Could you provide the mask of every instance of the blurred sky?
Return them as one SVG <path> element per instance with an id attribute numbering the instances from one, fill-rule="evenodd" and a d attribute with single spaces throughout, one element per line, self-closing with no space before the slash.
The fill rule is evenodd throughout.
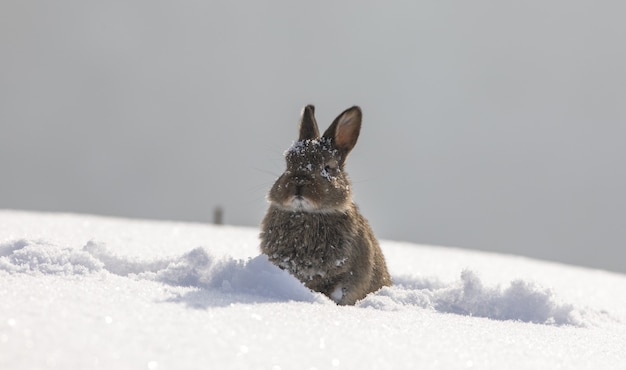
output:
<path id="1" fill-rule="evenodd" d="M 358 204 L 380 238 L 495 251 L 626 272 L 626 68 L 626 3 L 618 1 L 534 1 L 392 2 L 370 1 L 266 2 L 131 0 L 86 1 L 2 0 L 0 10 L 0 208 L 91 213 L 117 216 L 210 222 L 215 205 L 225 208 L 225 223 L 257 226 L 266 208 L 264 196 L 285 165 L 281 154 L 296 137 L 300 108 L 315 103 L 318 122 L 324 130 L 341 110 L 358 103 L 365 112 L 361 137 L 347 164 Z"/>

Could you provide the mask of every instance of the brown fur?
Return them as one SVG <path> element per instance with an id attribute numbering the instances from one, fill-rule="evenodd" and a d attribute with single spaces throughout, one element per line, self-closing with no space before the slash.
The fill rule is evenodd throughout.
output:
<path id="1" fill-rule="evenodd" d="M 311 289 L 323 293 L 341 305 L 352 304 L 384 286 L 392 285 L 382 252 L 371 228 L 352 200 L 349 180 L 344 170 L 346 157 L 355 145 L 359 135 L 362 115 L 358 107 L 349 108 L 338 116 L 320 139 L 312 105 L 303 110 L 299 140 L 286 152 L 287 170 L 277 179 L 268 196 L 270 205 L 261 225 L 261 249 L 274 264 L 289 271 Z"/>

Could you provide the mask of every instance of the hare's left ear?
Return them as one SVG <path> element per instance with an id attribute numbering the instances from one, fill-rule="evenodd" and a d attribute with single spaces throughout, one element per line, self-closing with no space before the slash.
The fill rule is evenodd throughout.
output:
<path id="1" fill-rule="evenodd" d="M 320 136 L 319 131 L 314 114 L 315 109 L 313 105 L 308 105 L 303 109 L 300 123 L 299 134 L 299 141 L 310 140 L 318 139 Z"/>
<path id="2" fill-rule="evenodd" d="M 356 144 L 360 132 L 362 117 L 361 109 L 357 106 L 353 106 L 340 114 L 326 131 L 323 136 L 331 139 L 335 148 L 341 151 L 344 159 Z"/>

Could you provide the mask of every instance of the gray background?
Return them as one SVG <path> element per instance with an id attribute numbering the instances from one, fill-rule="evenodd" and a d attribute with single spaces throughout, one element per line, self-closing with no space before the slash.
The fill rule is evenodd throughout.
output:
<path id="1" fill-rule="evenodd" d="M 548 1 L 371 2 L 367 1 L 266 2 L 129 0 L 88 1 L 1 0 L 0 4 L 0 208 L 91 213 L 118 216 L 210 222 L 214 206 L 224 206 L 226 224 L 257 226 L 266 208 L 264 195 L 283 168 L 282 153 L 297 136 L 297 123 L 302 105 L 314 103 L 323 130 L 341 110 L 358 103 L 364 111 L 363 133 L 348 163 L 357 202 L 380 238 L 497 251 L 625 272 L 626 156 L 626 29 L 624 1 Z"/>

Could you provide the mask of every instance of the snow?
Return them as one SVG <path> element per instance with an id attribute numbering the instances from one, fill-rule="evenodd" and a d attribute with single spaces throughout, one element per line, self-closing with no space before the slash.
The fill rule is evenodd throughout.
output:
<path id="1" fill-rule="evenodd" d="M 622 369 L 626 360 L 626 276 L 618 274 L 509 256 L 449 248 L 380 241 L 395 284 L 367 297 L 353 307 L 339 307 L 323 295 L 308 291 L 294 277 L 270 264 L 265 256 L 259 255 L 257 229 L 182 223 L 128 220 L 81 215 L 32 213 L 0 210 L 0 369 L 98 369 L 164 369 L 235 368 L 247 369 L 432 368 L 529 369 L 533 368 Z"/>

